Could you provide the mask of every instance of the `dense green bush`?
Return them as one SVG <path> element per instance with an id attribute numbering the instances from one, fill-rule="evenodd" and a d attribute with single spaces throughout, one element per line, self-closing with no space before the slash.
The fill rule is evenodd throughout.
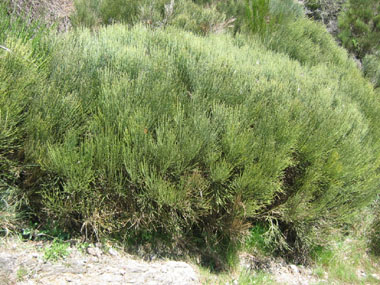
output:
<path id="1" fill-rule="evenodd" d="M 11 37 L 12 39 L 20 42 L 21 43 L 28 43 L 31 49 L 33 58 L 37 59 L 44 56 L 48 53 L 43 45 L 43 39 L 46 34 L 48 29 L 46 25 L 37 20 L 31 21 L 31 19 L 26 16 L 23 18 L 13 15 L 9 11 L 9 7 L 6 1 L 5 3 L 0 3 L 0 45 L 6 46 L 7 39 Z"/>
<path id="2" fill-rule="evenodd" d="M 230 0 L 227 4 L 216 5 L 217 7 L 227 15 L 232 15 L 238 19 L 235 25 L 235 31 L 237 30 L 245 32 L 257 34 L 263 37 L 272 33 L 280 27 L 287 24 L 289 22 L 293 21 L 297 18 L 303 16 L 303 11 L 302 6 L 291 0 L 286 0 L 282 1 L 276 0 L 247 0 L 243 1 L 235 1 L 232 5 Z"/>
<path id="3" fill-rule="evenodd" d="M 26 202 L 23 198 L 27 198 L 27 193 L 23 193 L 19 186 L 20 181 L 20 177 L 26 173 L 28 167 L 23 160 L 24 142 L 24 138 L 27 132 L 24 125 L 27 118 L 27 111 L 42 82 L 42 77 L 38 62 L 33 59 L 32 54 L 32 49 L 30 46 L 21 44 L 19 41 L 9 38 L 6 42 L 11 52 L 0 50 L 0 126 L 0 211 L 1 215 L 0 220 L 0 229 L 6 229 L 13 228 L 17 214 L 15 208 L 20 206 Z"/>
<path id="4" fill-rule="evenodd" d="M 339 36 L 344 47 L 355 54 L 358 58 L 362 59 L 367 54 L 373 53 L 380 48 L 380 4 L 378 0 L 349 0 L 345 11 L 339 16 L 339 27 L 340 31 Z"/>
<path id="5" fill-rule="evenodd" d="M 202 253 L 216 262 L 219 256 L 226 259 L 247 235 L 251 223 L 258 223 L 266 231 L 264 240 L 256 238 L 263 232 L 251 233 L 252 238 L 264 242 L 266 249 L 278 251 L 293 248 L 306 251 L 309 245 L 325 242 L 328 232 L 350 223 L 350 217 L 371 201 L 376 193 L 379 179 L 380 121 L 379 98 L 351 61 L 321 26 L 300 17 L 299 7 L 287 1 L 282 6 L 267 2 L 269 8 L 261 20 L 272 22 L 271 33 L 257 31 L 261 36 L 252 35 L 253 25 L 249 35 L 210 35 L 210 31 L 217 31 L 244 6 L 242 1 L 227 1 L 220 3 L 198 1 L 122 1 L 126 6 L 119 10 L 120 0 L 79 2 L 73 19 L 77 25 L 93 26 L 115 22 L 140 23 L 132 27 L 120 24 L 88 30 L 79 29 L 43 40 L 33 34 L 31 42 L 18 41 L 17 29 L 11 31 L 7 22 L 0 17 L 0 38 L 13 52 L 0 51 L 0 89 L 2 97 L 0 103 L 0 162 L 2 199 L 11 190 L 27 202 L 28 210 L 42 225 L 51 222 L 62 231 L 80 232 L 89 238 L 99 239 L 102 235 L 109 234 L 141 243 L 158 238 L 172 245 L 203 249 Z M 235 31 L 247 31 L 247 20 L 255 18 L 253 14 L 236 22 Z M 287 10 L 290 20 L 280 18 Z M 191 31 L 208 37 L 200 37 L 182 30 Z"/>
<path id="6" fill-rule="evenodd" d="M 373 211 L 375 216 L 373 222 L 371 226 L 370 239 L 370 247 L 372 251 L 373 255 L 380 256 L 380 207 L 379 200 L 377 200 L 374 207 L 374 211 Z"/>
<path id="7" fill-rule="evenodd" d="M 177 26 L 185 30 L 205 35 L 210 32 L 219 31 L 227 27 L 228 22 L 224 14 L 216 10 L 215 6 L 206 6 L 198 5 L 189 0 L 169 1 L 160 0 L 150 1 L 112 0 L 103 0 L 105 1 L 94 0 L 88 1 L 78 0 L 75 2 L 76 10 L 72 16 L 73 26 L 83 26 L 92 27 L 101 24 L 110 24 L 116 22 L 130 24 L 142 23 L 152 27 L 163 27 L 169 25 Z"/>
<path id="8" fill-rule="evenodd" d="M 46 29 L 37 22 L 28 26 L 20 18 L 14 18 L 7 13 L 7 7 L 3 2 L 0 6 L 0 45 L 4 48 L 0 48 L 0 230 L 4 229 L 9 230 L 15 226 L 15 221 L 18 217 L 15 208 L 26 202 L 24 199 L 27 195 L 20 190 L 20 178 L 25 172 L 24 157 L 23 153 L 24 149 L 24 139 L 27 132 L 24 125 L 27 118 L 27 111 L 35 96 L 39 95 L 44 77 L 43 65 L 46 55 L 46 51 L 41 42 Z"/>
<path id="9" fill-rule="evenodd" d="M 364 57 L 363 62 L 363 70 L 365 77 L 366 77 L 374 84 L 375 88 L 376 88 L 380 87 L 380 54 L 369 54 Z"/>
<path id="10" fill-rule="evenodd" d="M 166 1 L 159 0 L 151 1 L 115 0 L 92 0 L 88 1 L 82 0 L 75 0 L 75 11 L 71 18 L 74 26 L 81 26 L 92 27 L 101 24 L 111 24 L 117 22 L 122 22 L 128 24 L 133 24 L 140 21 L 140 13 L 144 14 L 144 10 L 150 10 L 150 19 L 146 20 L 156 21 L 161 20 L 164 15 Z"/>
<path id="11" fill-rule="evenodd" d="M 275 19 L 270 17 L 270 0 L 256 0 L 258 1 L 252 0 L 254 1 L 246 1 L 247 3 L 246 12 L 247 10 L 247 23 L 248 27 L 253 33 L 257 33 L 263 35 L 269 33 L 275 23 Z"/>
<path id="12" fill-rule="evenodd" d="M 292 0 L 257 0 L 253 1 L 243 0 L 215 1 L 211 0 L 201 1 L 182 0 L 174 1 L 157 0 L 153 1 L 107 0 L 100 1 L 96 0 L 86 1 L 78 0 L 75 2 L 76 10 L 72 17 L 73 26 L 83 26 L 92 27 L 101 24 L 108 24 L 119 22 L 130 24 L 142 23 L 154 27 L 161 27 L 170 25 L 174 26 L 203 35 L 213 32 L 221 32 L 228 28 L 233 27 L 235 32 L 242 31 L 264 35 L 274 30 L 279 26 L 291 21 L 295 18 L 303 16 L 302 6 L 296 3 Z"/>
<path id="13" fill-rule="evenodd" d="M 287 54 L 291 58 L 296 60 L 304 64 L 313 65 L 330 63 L 339 66 L 347 64 L 347 53 L 337 45 L 333 38 L 326 30 L 322 24 L 302 18 L 284 25 L 269 35 L 266 40 L 266 46 L 275 51 Z"/>
<path id="14" fill-rule="evenodd" d="M 130 30 L 121 25 L 98 29 L 96 35 L 86 30 L 62 35 L 50 43 L 53 50 L 49 88 L 35 101 L 28 115 L 28 138 L 25 151 L 28 159 L 38 162 L 48 177 L 40 189 L 33 194 L 40 197 L 33 211 L 43 211 L 63 228 L 76 229 L 98 236 L 103 233 L 122 233 L 144 236 L 159 233 L 171 242 L 185 239 L 188 244 L 218 246 L 220 255 L 245 236 L 249 221 L 270 220 L 286 237 L 288 243 L 307 242 L 315 231 L 333 227 L 370 201 L 377 188 L 378 153 L 374 143 L 378 134 L 370 128 L 375 117 L 370 117 L 375 104 L 371 87 L 351 70 L 351 83 L 341 81 L 342 74 L 330 70 L 329 66 L 303 67 L 281 55 L 266 51 L 260 44 L 245 44 L 244 37 L 217 36 L 202 38 L 174 29 L 154 31 L 138 26 Z"/>

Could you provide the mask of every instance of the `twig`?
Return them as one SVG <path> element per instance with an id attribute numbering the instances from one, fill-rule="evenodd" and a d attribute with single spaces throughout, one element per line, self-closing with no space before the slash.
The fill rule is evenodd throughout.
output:
<path id="1" fill-rule="evenodd" d="M 0 48 L 3 49 L 8 52 L 13 52 L 11 50 L 6 47 L 5 47 L 1 45 L 0 44 Z"/>

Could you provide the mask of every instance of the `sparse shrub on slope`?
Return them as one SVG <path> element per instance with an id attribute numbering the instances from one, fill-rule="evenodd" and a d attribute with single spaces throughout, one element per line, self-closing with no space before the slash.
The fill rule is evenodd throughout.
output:
<path id="1" fill-rule="evenodd" d="M 47 216 L 54 219 L 63 228 L 75 229 L 98 237 L 105 233 L 116 233 L 139 237 L 140 241 L 158 234 L 170 242 L 186 240 L 188 246 L 211 247 L 222 257 L 245 235 L 249 221 L 270 220 L 280 229 L 290 245 L 309 242 L 314 230 L 330 229 L 342 222 L 355 210 L 369 202 L 377 190 L 377 166 L 378 153 L 373 143 L 376 133 L 370 130 L 371 119 L 353 98 L 364 96 L 356 91 L 357 86 L 370 95 L 372 91 L 369 85 L 357 80 L 355 89 L 343 88 L 339 74 L 328 73 L 328 66 L 304 67 L 281 55 L 266 51 L 259 45 L 247 45 L 242 38 L 233 39 L 228 36 L 200 37 L 174 29 L 153 31 L 139 26 L 129 29 L 120 24 L 93 32 L 86 30 L 61 35 L 52 44 L 53 52 L 50 79 L 51 85 L 46 93 L 33 103 L 28 122 L 29 137 L 26 152 L 28 158 L 38 162 L 50 178 L 35 194 L 41 198 L 34 211 L 39 212 L 41 203 Z"/>

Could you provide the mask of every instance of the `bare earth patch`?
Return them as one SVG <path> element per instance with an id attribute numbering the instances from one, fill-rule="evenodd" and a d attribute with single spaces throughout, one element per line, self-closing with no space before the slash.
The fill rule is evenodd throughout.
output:
<path id="1" fill-rule="evenodd" d="M 94 246 L 80 249 L 80 246 L 72 246 L 67 248 L 67 256 L 56 261 L 46 260 L 46 253 L 52 243 L 30 241 L 26 242 L 11 238 L 9 239 L 0 239 L 0 284 L 8 285 L 19 284 L 25 285 L 44 284 L 48 285 L 63 284 L 84 284 L 148 284 L 152 285 L 159 284 L 173 284 L 190 285 L 201 284 L 202 277 L 197 266 L 183 262 L 163 260 L 148 262 L 119 250 L 109 247 Z M 259 271 L 264 271 L 271 275 L 276 284 L 314 284 L 325 280 L 318 280 L 310 269 L 299 266 L 286 264 L 282 259 L 260 258 L 243 253 L 240 257 L 241 263 L 240 270 L 246 270 L 254 275 Z M 223 281 L 216 276 L 208 280 L 214 280 L 213 284 L 230 284 L 230 280 L 236 280 L 231 284 L 239 284 L 236 277 L 227 278 Z"/>
<path id="2" fill-rule="evenodd" d="M 68 248 L 69 255 L 65 258 L 57 261 L 46 261 L 44 258 L 44 244 L 40 242 L 22 242 L 14 240 L 6 240 L 1 243 L 0 248 L 0 284 L 44 284 L 48 285 L 59 284 L 125 284 L 180 284 L 187 285 L 199 284 L 198 275 L 194 268 L 185 262 L 169 261 L 146 262 L 109 247 L 106 251 L 96 247 L 89 248 L 83 252 L 75 247 Z"/>
<path id="3" fill-rule="evenodd" d="M 302 285 L 315 284 L 318 282 L 322 282 L 318 284 L 322 284 L 327 280 L 318 280 L 314 274 L 312 269 L 307 267 L 294 265 L 295 264 L 288 264 L 281 258 L 260 257 L 247 254 L 240 254 L 241 267 L 251 271 L 262 271 L 270 274 L 273 278 L 277 284 L 297 284 Z"/>

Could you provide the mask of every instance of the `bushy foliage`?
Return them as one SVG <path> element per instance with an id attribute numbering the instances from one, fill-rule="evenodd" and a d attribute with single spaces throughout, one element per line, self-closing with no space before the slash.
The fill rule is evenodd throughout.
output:
<path id="1" fill-rule="evenodd" d="M 339 27 L 340 31 L 339 36 L 344 47 L 355 54 L 358 58 L 362 59 L 366 54 L 373 53 L 380 48 L 380 3 L 376 0 L 349 0 L 345 11 L 340 15 L 339 22 Z"/>
<path id="2" fill-rule="evenodd" d="M 303 63 L 301 64 L 316 65 L 322 63 L 330 63 L 339 66 L 346 64 L 347 60 L 347 55 L 345 51 L 337 45 L 333 38 L 328 33 L 322 24 L 305 19 L 297 19 L 299 20 L 288 23 L 272 33 L 266 40 L 266 46 L 275 51 L 285 53 L 291 58 Z"/>
<path id="3" fill-rule="evenodd" d="M 62 35 L 52 42 L 53 51 L 49 88 L 33 104 L 28 121 L 27 158 L 38 162 L 50 179 L 34 194 L 41 197 L 34 211 L 40 211 L 41 202 L 46 214 L 64 228 L 75 228 L 96 236 L 105 233 L 150 234 L 159 232 L 171 242 L 185 238 L 189 244 L 217 246 L 220 255 L 244 236 L 249 220 L 272 220 L 280 233 L 289 233 L 287 242 L 292 243 L 291 236 L 307 241 L 312 231 L 337 224 L 370 200 L 377 187 L 377 150 L 373 143 L 375 132 L 369 129 L 371 122 L 370 114 L 358 102 L 371 99 L 372 89 L 359 77 L 352 75 L 351 84 L 339 81 L 341 76 L 324 65 L 311 68 L 264 50 L 262 46 L 244 44 L 244 38 L 233 39 L 228 36 L 217 36 L 204 39 L 175 29 L 152 31 L 140 26 L 130 29 L 120 25 L 97 30 L 96 36 L 87 30 Z"/>
<path id="4" fill-rule="evenodd" d="M 247 5 L 246 9 L 247 13 L 247 24 L 249 28 L 253 33 L 266 34 L 269 30 L 275 23 L 275 19 L 270 18 L 270 11 L 269 0 L 259 0 L 257 1 L 247 1 Z"/>
<path id="5" fill-rule="evenodd" d="M 379 88 L 380 86 L 380 54 L 378 53 L 376 54 L 369 54 L 364 57 L 363 62 L 363 70 L 365 77 L 366 77 L 373 83 L 375 88 Z"/>
<path id="6" fill-rule="evenodd" d="M 241 23 L 242 29 L 252 33 L 257 34 L 262 37 L 270 34 L 280 27 L 297 18 L 303 16 L 303 11 L 300 5 L 291 0 L 280 1 L 276 0 L 245 0 L 245 13 L 238 16 L 242 18 Z"/>
<path id="7" fill-rule="evenodd" d="M 162 0 L 148 1 L 118 0 L 92 0 L 88 1 L 80 0 L 75 0 L 75 11 L 72 17 L 72 19 L 74 26 L 81 26 L 92 27 L 101 24 L 111 24 L 117 22 L 122 22 L 126 24 L 133 24 L 139 21 L 140 13 L 144 13 L 144 10 L 150 10 L 151 21 L 156 20 L 161 20 L 164 13 L 164 6 L 167 2 Z"/>
<path id="8" fill-rule="evenodd" d="M 72 17 L 73 26 L 83 26 L 92 27 L 101 24 L 108 24 L 119 22 L 130 24 L 142 23 L 153 27 L 174 26 L 203 35 L 213 32 L 218 32 L 223 31 L 228 28 L 234 28 L 234 32 L 242 31 L 264 35 L 276 29 L 277 27 L 303 15 L 303 11 L 301 6 L 292 0 L 240 0 L 218 1 L 209 0 L 203 1 L 180 0 L 174 1 L 157 0 L 153 1 L 107 0 L 102 1 L 96 0 L 86 1 L 78 0 L 75 2 L 76 10 Z"/>
<path id="9" fill-rule="evenodd" d="M 377 256 L 380 256 L 380 211 L 379 202 L 377 202 L 377 203 L 374 210 L 375 214 L 375 217 L 373 222 L 371 226 L 370 241 L 370 247 L 372 251 L 373 254 Z"/>
<path id="10" fill-rule="evenodd" d="M 45 31 L 38 23 L 28 26 L 22 20 L 8 16 L 5 4 L 0 4 L 0 45 L 4 48 L 0 48 L 0 214 L 0 229 L 8 230 L 13 228 L 17 217 L 15 208 L 24 203 L 23 198 L 26 195 L 20 191 L 19 187 L 20 177 L 24 174 L 23 157 L 23 144 L 26 133 L 24 125 L 27 117 L 27 110 L 36 95 L 40 90 L 43 77 L 43 70 L 40 68 L 43 62 L 42 55 L 46 53 L 40 42 Z"/>
<path id="11" fill-rule="evenodd" d="M 72 17 L 72 20 L 75 26 L 83 26 L 92 27 L 101 24 L 111 24 L 116 22 L 130 24 L 141 23 L 153 27 L 163 27 L 169 25 L 176 26 L 188 31 L 204 35 L 210 32 L 217 31 L 227 27 L 225 15 L 217 10 L 214 5 L 208 6 L 198 5 L 189 0 L 169 1 L 158 0 L 152 1 L 110 0 L 101 1 L 97 0 L 86 1 L 80 0 L 75 1 L 76 11 Z"/>
<path id="12" fill-rule="evenodd" d="M 265 8 L 256 7 L 253 2 L 232 1 L 149 1 L 94 0 L 87 2 L 76 1 L 77 11 L 73 18 L 78 25 L 86 25 L 94 29 L 79 29 L 60 35 L 51 35 L 45 42 L 34 36 L 30 44 L 18 41 L 8 26 L 0 34 L 13 52 L 0 51 L 1 94 L 0 109 L 1 179 L 20 190 L 28 204 L 28 210 L 44 223 L 54 220 L 54 225 L 63 231 L 80 232 L 88 238 L 98 239 L 106 233 L 142 243 L 159 237 L 170 245 L 176 244 L 190 248 L 201 248 L 208 259 L 227 258 L 247 235 L 250 224 L 258 222 L 265 231 L 265 247 L 286 251 L 292 248 L 306 250 L 308 245 L 324 242 L 329 231 L 349 223 L 350 217 L 371 201 L 376 193 L 379 179 L 380 121 L 379 99 L 370 85 L 322 27 L 301 17 L 299 7 L 291 2 L 263 1 Z M 215 30 L 242 9 L 248 8 L 248 16 L 236 21 L 235 31 L 246 31 L 250 35 L 213 35 L 209 32 Z M 120 24 L 104 27 L 96 25 L 114 23 L 138 24 L 132 27 Z M 19 169 L 26 161 L 30 167 L 17 177 Z M 258 20 L 260 24 L 251 26 L 250 20 Z M 290 16 L 282 19 L 285 10 Z"/>
<path id="13" fill-rule="evenodd" d="M 6 43 L 7 39 L 11 37 L 12 39 L 20 42 L 21 43 L 25 43 L 27 42 L 31 49 L 33 58 L 37 59 L 47 53 L 42 43 L 42 39 L 47 33 L 47 27 L 41 22 L 37 20 L 33 21 L 25 15 L 25 18 L 21 18 L 16 15 L 11 14 L 7 1 L 0 4 L 0 44 L 6 47 Z"/>

